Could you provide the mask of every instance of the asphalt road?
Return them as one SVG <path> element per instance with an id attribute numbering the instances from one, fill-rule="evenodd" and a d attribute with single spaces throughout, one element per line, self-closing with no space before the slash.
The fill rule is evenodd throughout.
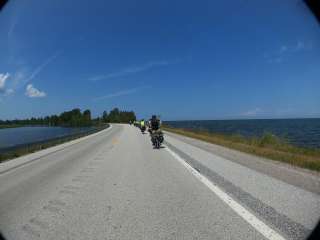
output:
<path id="1" fill-rule="evenodd" d="M 152 148 L 148 134 L 142 134 L 136 127 L 124 125 L 113 125 L 112 128 L 89 137 L 0 164 L 0 230 L 7 239 L 169 239 L 298 239 L 305 238 L 316 224 L 320 215 L 320 198 L 317 188 L 320 179 L 318 175 L 282 166 L 278 166 L 287 177 L 277 176 L 272 170 L 276 166 L 272 163 L 264 165 L 263 170 L 259 170 L 259 161 L 249 164 L 245 161 L 246 155 L 235 156 L 204 143 L 170 134 L 165 135 L 166 145 L 158 150 Z"/>

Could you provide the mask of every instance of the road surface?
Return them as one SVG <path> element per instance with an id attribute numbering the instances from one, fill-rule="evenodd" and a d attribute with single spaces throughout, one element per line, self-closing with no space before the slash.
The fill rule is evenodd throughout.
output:
<path id="1" fill-rule="evenodd" d="M 142 134 L 136 127 L 125 125 L 111 125 L 113 127 L 93 135 L 0 164 L 0 230 L 7 239 L 171 239 L 300 239 L 306 237 L 314 227 L 320 215 L 319 175 L 262 160 L 258 158 L 173 134 L 165 134 L 166 142 L 164 147 L 158 150 L 152 148 L 148 134 Z"/>

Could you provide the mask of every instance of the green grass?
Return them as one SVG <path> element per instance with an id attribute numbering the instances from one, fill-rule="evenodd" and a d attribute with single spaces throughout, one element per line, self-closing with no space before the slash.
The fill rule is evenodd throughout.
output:
<path id="1" fill-rule="evenodd" d="M 167 131 L 215 144 L 255 155 L 290 164 L 296 166 L 320 172 L 320 149 L 312 149 L 293 146 L 286 141 L 270 133 L 266 133 L 261 137 L 248 138 L 238 135 L 228 135 L 213 133 L 207 131 L 176 128 L 172 128 L 164 125 L 163 129 Z"/>
<path id="2" fill-rule="evenodd" d="M 82 137 L 95 133 L 109 127 L 109 124 L 106 124 L 97 126 L 96 127 L 93 131 L 81 133 L 74 135 L 70 136 L 66 136 L 61 138 L 51 140 L 43 141 L 45 142 L 31 144 L 16 148 L 6 152 L 0 153 L 0 163 L 5 161 L 25 155 L 31 153 L 45 149 L 54 146 Z"/>

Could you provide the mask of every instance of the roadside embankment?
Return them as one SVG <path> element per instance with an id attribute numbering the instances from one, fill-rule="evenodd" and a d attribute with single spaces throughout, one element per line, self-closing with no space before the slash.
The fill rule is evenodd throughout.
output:
<path id="1" fill-rule="evenodd" d="M 14 128 L 21 127 L 24 125 L 14 124 L 0 124 L 0 129 L 10 128 Z"/>
<path id="2" fill-rule="evenodd" d="M 209 132 L 201 130 L 174 128 L 168 126 L 164 126 L 163 129 L 167 131 L 175 133 L 207 142 L 227 147 L 233 149 L 252 154 L 270 159 L 287 163 L 296 166 L 320 172 L 320 150 L 316 149 L 311 149 L 294 146 L 279 138 L 271 133 L 267 133 L 260 137 L 247 138 L 239 135 L 226 135 Z"/>
<path id="3" fill-rule="evenodd" d="M 4 161 L 5 161 L 25 155 L 31 153 L 48 148 L 54 146 L 80 138 L 100 131 L 109 127 L 111 125 L 107 124 L 102 125 L 98 126 L 88 131 L 60 137 L 50 139 L 43 141 L 34 142 L 29 144 L 24 144 L 16 146 L 0 149 L 0 163 Z"/>

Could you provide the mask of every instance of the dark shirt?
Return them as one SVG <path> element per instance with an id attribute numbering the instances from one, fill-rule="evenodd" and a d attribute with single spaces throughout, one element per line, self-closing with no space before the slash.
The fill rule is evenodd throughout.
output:
<path id="1" fill-rule="evenodd" d="M 151 126 L 152 130 L 158 130 L 160 126 L 160 121 L 157 119 L 152 119 L 151 122 Z"/>

